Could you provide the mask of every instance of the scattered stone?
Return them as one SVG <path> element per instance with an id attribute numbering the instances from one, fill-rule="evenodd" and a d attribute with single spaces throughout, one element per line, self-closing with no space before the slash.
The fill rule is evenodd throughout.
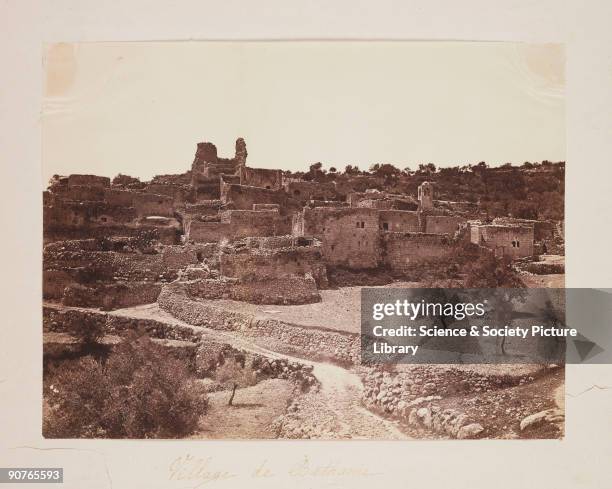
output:
<path id="1" fill-rule="evenodd" d="M 530 428 L 540 425 L 545 422 L 555 423 L 564 421 L 564 412 L 559 409 L 548 409 L 528 416 L 523 419 L 520 424 L 520 430 L 523 431 Z"/>
<path id="2" fill-rule="evenodd" d="M 462 427 L 458 430 L 457 439 L 471 439 L 476 438 L 485 430 L 479 423 L 473 423 Z"/>

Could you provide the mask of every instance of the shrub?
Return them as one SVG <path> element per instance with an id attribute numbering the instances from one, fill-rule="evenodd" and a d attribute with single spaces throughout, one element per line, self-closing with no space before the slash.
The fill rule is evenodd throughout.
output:
<path id="1" fill-rule="evenodd" d="M 93 314 L 83 314 L 71 317 L 68 323 L 68 333 L 77 338 L 81 344 L 87 347 L 97 344 L 104 335 L 105 333 L 105 323 L 106 319 L 103 315 Z"/>
<path id="2" fill-rule="evenodd" d="M 465 268 L 466 277 L 465 282 L 465 287 L 470 288 L 521 288 L 525 287 L 519 276 L 512 266 L 510 261 L 506 258 L 498 258 L 491 254 L 484 254 L 475 261 L 466 265 Z"/>
<path id="3" fill-rule="evenodd" d="M 45 395 L 49 408 L 43 424 L 43 435 L 50 438 L 89 438 L 94 437 L 117 438 L 173 438 L 184 437 L 197 429 L 200 416 L 206 412 L 207 400 L 202 391 L 194 382 L 183 363 L 173 358 L 160 346 L 155 344 L 147 337 L 133 335 L 122 342 L 109 356 L 105 363 L 86 357 L 70 362 L 65 362 L 59 367 L 51 370 L 45 381 Z"/>
<path id="4" fill-rule="evenodd" d="M 196 356 L 196 374 L 201 377 L 215 377 L 215 370 L 229 360 L 234 360 L 242 366 L 244 366 L 246 359 L 246 355 L 242 352 L 234 348 L 228 344 L 224 344 L 213 342 L 201 341 Z"/>

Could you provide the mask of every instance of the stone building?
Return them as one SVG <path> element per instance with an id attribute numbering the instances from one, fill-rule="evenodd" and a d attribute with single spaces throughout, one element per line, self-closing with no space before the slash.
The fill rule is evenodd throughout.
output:
<path id="1" fill-rule="evenodd" d="M 332 208 L 328 207 L 312 208 L 305 207 L 302 211 L 295 216 L 293 223 L 293 234 L 299 236 L 312 236 L 322 241 L 323 257 L 327 264 L 359 269 L 368 268 L 374 268 L 378 266 L 380 253 L 379 234 L 379 211 L 375 209 L 359 208 Z"/>
<path id="2" fill-rule="evenodd" d="M 478 224 L 470 226 L 470 239 L 472 243 L 478 244 L 494 251 L 497 256 L 505 256 L 514 259 L 527 257 L 534 255 L 534 230 L 533 226 L 525 225 L 509 224 L 505 225 L 495 224 Z"/>

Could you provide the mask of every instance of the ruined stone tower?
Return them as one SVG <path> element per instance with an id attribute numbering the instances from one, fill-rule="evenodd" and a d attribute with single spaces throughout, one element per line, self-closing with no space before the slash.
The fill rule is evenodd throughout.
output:
<path id="1" fill-rule="evenodd" d="M 192 172 L 195 174 L 205 175 L 208 168 L 211 164 L 216 165 L 218 160 L 217 149 L 213 143 L 207 142 L 201 142 L 197 144 L 196 152 L 192 166 Z"/>
<path id="2" fill-rule="evenodd" d="M 244 138 L 237 138 L 235 145 L 235 157 L 234 159 L 238 168 L 246 166 L 246 159 L 248 155 Z"/>
<path id="3" fill-rule="evenodd" d="M 419 210 L 424 210 L 433 209 L 433 183 L 425 181 L 418 188 L 418 192 Z"/>
<path id="4" fill-rule="evenodd" d="M 197 148 L 191 170 L 191 183 L 197 194 L 197 199 L 216 199 L 220 197 L 220 177 L 239 178 L 241 171 L 246 165 L 247 151 L 244 139 L 238 138 L 235 144 L 235 154 L 233 158 L 224 158 L 218 156 L 217 149 L 213 143 L 207 142 L 201 142 L 197 144 Z"/>
<path id="5" fill-rule="evenodd" d="M 235 154 L 234 158 L 223 158 L 218 156 L 216 147 L 213 143 L 207 142 L 198 143 L 194 161 L 192 165 L 192 180 L 196 183 L 204 180 L 213 179 L 218 180 L 219 175 L 238 175 L 240 168 L 245 166 L 247 155 L 246 144 L 243 138 L 237 138 L 235 145 Z"/>

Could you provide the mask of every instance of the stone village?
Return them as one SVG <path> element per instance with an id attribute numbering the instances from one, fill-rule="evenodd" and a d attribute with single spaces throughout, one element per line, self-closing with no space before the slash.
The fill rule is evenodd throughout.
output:
<path id="1" fill-rule="evenodd" d="M 102 323 L 109 337 L 140 327 L 188 362 L 199 375 L 205 370 L 202 365 L 225 348 L 274 363 L 271 376 L 287 380 L 297 370 L 319 388 L 289 401 L 286 411 L 273 424 L 276 438 L 401 438 L 406 436 L 467 437 L 523 436 L 517 422 L 535 410 L 545 412 L 536 422 L 558 427 L 559 409 L 548 400 L 516 410 L 517 426 L 499 426 L 482 421 L 473 404 L 459 409 L 451 401 L 459 383 L 469 399 L 477 392 L 493 398 L 501 392 L 499 376 L 439 366 L 392 373 L 359 365 L 359 335 L 348 309 L 359 309 L 351 286 L 369 285 L 367 277 L 383 272 L 399 283 L 409 281 L 413 271 L 453 260 L 461 246 L 470 245 L 479 252 L 523 266 L 523 271 L 541 267 L 548 273 L 562 273 L 562 263 L 544 264 L 537 257 L 550 252 L 563 259 L 562 223 L 545 220 L 521 219 L 508 216 L 488 219 L 478 202 L 437 200 L 435 183 L 423 178 L 415 195 L 387 192 L 378 177 L 371 175 L 343 175 L 334 181 L 316 182 L 278 170 L 248 167 L 245 141 L 239 138 L 232 158 L 220 157 L 213 143 L 199 143 L 190 169 L 183 174 L 159 175 L 147 182 L 123 174 L 112 178 L 83 174 L 54 177 L 43 195 L 44 240 L 43 277 L 45 356 L 52 359 L 70 346 L 69 333 L 75 324 L 92 320 Z M 325 383 L 341 370 L 359 383 L 358 399 L 345 393 L 321 408 L 321 397 L 330 396 Z M 521 388 L 538 375 L 522 373 L 510 382 L 513 389 Z M 338 273 L 354 277 L 349 285 L 337 280 Z M 363 406 L 377 415 L 370 417 L 355 414 Z M 360 417 L 346 429 L 343 417 Z M 556 372 L 556 385 L 562 385 L 562 373 Z M 330 377 L 329 369 L 339 369 Z"/>
<path id="2" fill-rule="evenodd" d="M 181 175 L 161 175 L 146 183 L 121 175 L 112 180 L 86 174 L 55 178 L 44 195 L 44 225 L 45 249 L 44 297 L 74 306 L 126 307 L 154 301 L 161 291 L 162 285 L 178 277 L 197 279 L 199 298 L 225 298 L 271 304 L 296 304 L 321 300 L 317 290 L 327 286 L 326 266 L 360 270 L 381 267 L 400 274 L 421 263 L 451 256 L 458 241 L 469 241 L 513 259 L 533 256 L 536 248 L 552 238 L 551 223 L 505 218 L 482 224 L 477 205 L 463 202 L 436 202 L 433 185 L 426 181 L 419 186 L 417 198 L 407 195 L 392 195 L 379 191 L 356 191 L 362 184 L 359 177 L 335 184 L 283 179 L 282 171 L 246 167 L 246 144 L 239 138 L 234 158 L 220 158 L 213 143 L 199 143 L 191 170 Z M 157 253 L 141 253 L 136 243 L 146 230 L 161 243 Z M 101 249 L 98 238 L 106 238 L 107 249 Z"/>

